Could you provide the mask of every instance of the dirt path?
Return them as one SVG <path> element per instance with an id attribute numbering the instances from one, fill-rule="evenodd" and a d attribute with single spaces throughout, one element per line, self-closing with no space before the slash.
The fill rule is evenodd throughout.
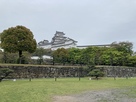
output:
<path id="1" fill-rule="evenodd" d="M 136 102 L 136 95 L 135 95 L 132 97 L 127 94 L 128 92 L 129 91 L 133 89 L 114 89 L 116 90 L 111 90 L 97 91 L 93 91 L 85 92 L 80 94 L 67 96 L 54 96 L 53 98 L 53 102 Z"/>

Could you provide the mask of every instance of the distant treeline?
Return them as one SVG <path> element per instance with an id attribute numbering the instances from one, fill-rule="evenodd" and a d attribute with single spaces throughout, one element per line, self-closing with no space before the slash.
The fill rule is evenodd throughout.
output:
<path id="1" fill-rule="evenodd" d="M 130 66 L 135 67 L 136 63 L 136 55 L 134 51 L 133 50 L 133 44 L 130 42 L 122 42 L 116 43 L 118 42 L 113 42 L 110 47 L 105 47 L 91 46 L 87 48 L 83 49 L 73 48 L 68 49 L 60 48 L 54 51 L 49 50 L 41 48 L 37 48 L 35 52 L 31 54 L 27 52 L 23 52 L 22 61 L 22 63 L 29 64 L 50 64 L 69 65 L 104 65 L 121 66 Z M 0 62 L 3 63 L 19 63 L 18 60 L 18 54 L 16 53 L 14 53 L 0 52 Z M 48 55 L 52 57 L 52 59 L 44 59 L 42 56 L 44 55 Z M 35 60 L 30 58 L 33 56 L 39 56 L 39 59 Z"/>
<path id="2" fill-rule="evenodd" d="M 133 66 L 133 68 L 136 64 L 136 57 L 135 52 L 131 49 L 133 49 L 133 44 L 130 42 L 122 42 L 116 43 L 118 42 L 114 42 L 110 45 L 112 46 L 106 47 L 90 46 L 90 47 L 83 49 L 79 49 L 75 48 L 67 49 L 62 48 L 58 49 L 52 53 L 54 65 L 56 63 L 64 64 L 63 65 L 67 64 L 76 65 L 74 64 L 87 65 L 104 65 L 121 66 Z"/>

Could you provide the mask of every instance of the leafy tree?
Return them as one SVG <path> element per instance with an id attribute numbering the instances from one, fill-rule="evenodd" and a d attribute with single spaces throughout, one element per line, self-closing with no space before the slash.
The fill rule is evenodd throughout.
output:
<path id="1" fill-rule="evenodd" d="M 125 53 L 121 51 L 118 51 L 116 48 L 112 47 L 108 47 L 107 49 L 106 47 L 104 51 L 103 49 L 103 53 L 100 57 L 101 61 L 101 64 L 106 65 L 112 65 L 116 66 L 117 65 L 121 65 L 119 66 L 125 65 L 126 59 L 127 61 L 127 56 L 125 56 L 125 59 L 123 54 Z"/>
<path id="2" fill-rule="evenodd" d="M 31 55 L 33 56 L 37 56 L 42 57 L 44 55 L 48 55 L 49 51 L 45 49 L 40 47 L 41 48 L 36 48 L 35 52 Z"/>
<path id="3" fill-rule="evenodd" d="M 91 71 L 90 71 L 88 75 L 91 76 L 95 77 L 98 81 L 98 77 L 103 77 L 104 76 L 104 72 L 103 72 L 99 69 L 96 68 L 94 69 Z"/>
<path id="4" fill-rule="evenodd" d="M 123 65 L 124 66 L 124 65 L 127 65 L 128 60 L 129 56 L 132 56 L 133 53 L 133 50 L 132 50 L 133 49 L 133 44 L 131 42 L 128 42 L 128 41 L 127 42 L 119 42 L 118 44 L 117 42 L 113 42 L 111 45 L 112 48 L 115 48 L 118 51 L 118 53 L 120 53 L 120 56 L 117 56 L 121 58 L 118 58 L 119 60 L 118 60 L 118 65 L 122 66 Z M 119 55 L 119 54 L 118 54 Z"/>
<path id="5" fill-rule="evenodd" d="M 95 65 L 99 65 L 100 63 L 100 58 L 102 54 L 103 50 L 103 47 L 92 46 L 91 50 L 92 48 L 91 55 L 92 60 L 91 58 L 92 61 L 91 62 Z"/>
<path id="6" fill-rule="evenodd" d="M 83 49 L 81 51 L 79 63 L 81 65 L 88 65 L 93 63 L 91 62 L 95 62 L 91 60 L 91 59 L 95 58 L 93 57 L 92 56 L 91 50 L 92 51 L 91 47 L 87 47 L 89 48 Z"/>
<path id="7" fill-rule="evenodd" d="M 136 67 L 136 55 L 132 56 L 129 56 L 128 60 L 126 64 L 128 66 Z"/>
<path id="8" fill-rule="evenodd" d="M 114 42 L 112 43 L 111 46 L 112 47 L 116 48 L 117 50 L 122 52 L 127 53 L 131 55 L 132 55 L 133 51 L 132 48 L 133 50 L 133 44 L 131 42 L 125 41 L 127 42 L 118 42 L 120 43 Z"/>
<path id="9" fill-rule="evenodd" d="M 81 54 L 81 50 L 77 48 L 71 48 L 69 49 L 68 50 L 68 62 L 73 65 L 76 64 L 80 63 L 79 62 L 79 58 Z"/>
<path id="10" fill-rule="evenodd" d="M 68 51 L 67 50 L 63 48 L 60 48 L 54 51 L 52 57 L 53 55 L 53 58 L 54 62 L 61 63 L 62 63 L 64 66 L 67 61 L 68 57 Z"/>
<path id="11" fill-rule="evenodd" d="M 89 64 L 94 65 L 99 65 L 100 63 L 100 58 L 102 54 L 102 50 L 101 49 L 103 48 L 99 47 L 98 47 L 93 46 L 89 47 L 83 50 L 82 53 L 81 58 L 82 62 L 86 65 L 91 65 Z"/>
<path id="12" fill-rule="evenodd" d="M 36 50 L 32 55 L 40 57 L 39 58 L 38 62 L 39 60 L 39 64 L 41 64 L 43 61 L 43 55 L 46 55 L 47 51 L 43 48 L 37 48 Z"/>
<path id="13" fill-rule="evenodd" d="M 1 47 L 5 50 L 3 51 L 13 53 L 18 52 L 19 54 L 20 64 L 21 62 L 22 52 L 25 51 L 29 52 L 30 53 L 34 52 L 36 49 L 37 44 L 35 38 L 34 40 L 33 34 L 29 29 L 23 26 L 15 26 L 17 27 L 13 27 L 6 29 L 8 30 L 4 30 L 1 34 Z"/>
<path id="14" fill-rule="evenodd" d="M 11 73 L 13 73 L 13 70 L 12 70 L 8 68 L 0 68 L 0 82 L 5 78 Z"/>
<path id="15" fill-rule="evenodd" d="M 7 63 L 17 63 L 17 60 L 18 56 L 17 58 L 18 54 L 16 53 L 11 53 L 3 52 L 2 62 Z"/>

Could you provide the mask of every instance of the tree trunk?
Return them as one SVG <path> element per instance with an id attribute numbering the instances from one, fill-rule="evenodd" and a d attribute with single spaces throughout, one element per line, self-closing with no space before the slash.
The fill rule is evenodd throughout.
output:
<path id="1" fill-rule="evenodd" d="M 53 55 L 53 62 L 52 60 L 53 64 L 52 62 L 53 66 L 55 64 L 54 57 Z"/>
<path id="2" fill-rule="evenodd" d="M 0 82 L 2 82 L 2 81 L 6 76 L 6 75 L 2 77 L 0 77 Z"/>
<path id="3" fill-rule="evenodd" d="M 19 64 L 23 63 L 22 62 L 22 52 L 23 51 L 19 50 Z"/>
<path id="4" fill-rule="evenodd" d="M 0 78 L 0 82 L 2 82 L 2 78 Z"/>
<path id="5" fill-rule="evenodd" d="M 96 78 L 98 81 L 98 76 L 96 74 Z"/>
<path id="6" fill-rule="evenodd" d="M 4 53 L 4 62 L 7 63 L 7 58 L 5 50 Z"/>

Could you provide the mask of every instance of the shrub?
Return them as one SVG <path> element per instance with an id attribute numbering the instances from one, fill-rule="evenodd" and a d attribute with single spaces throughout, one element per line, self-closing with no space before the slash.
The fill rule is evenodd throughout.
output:
<path id="1" fill-rule="evenodd" d="M 99 69 L 92 69 L 94 70 L 90 71 L 88 75 L 94 77 L 98 80 L 98 77 L 103 77 L 104 76 L 104 72 L 103 72 Z"/>
<path id="2" fill-rule="evenodd" d="M 13 73 L 13 70 L 12 70 L 8 68 L 0 68 L 0 82 L 5 78 L 11 73 Z"/>

